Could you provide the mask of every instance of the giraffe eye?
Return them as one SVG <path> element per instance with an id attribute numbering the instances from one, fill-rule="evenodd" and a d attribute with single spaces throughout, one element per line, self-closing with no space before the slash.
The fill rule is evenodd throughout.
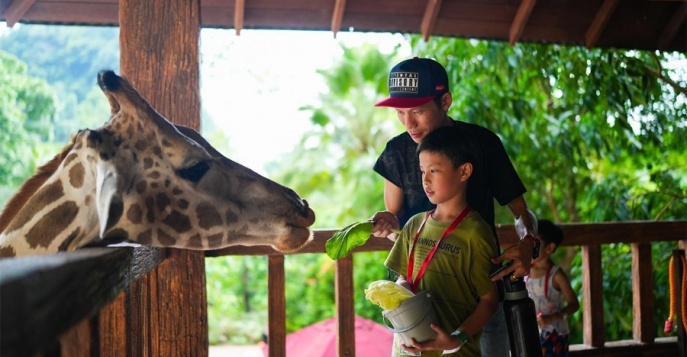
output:
<path id="1" fill-rule="evenodd" d="M 179 170 L 178 172 L 181 177 L 194 183 L 197 183 L 205 174 L 209 170 L 209 165 L 206 161 L 202 161 L 190 167 Z"/>

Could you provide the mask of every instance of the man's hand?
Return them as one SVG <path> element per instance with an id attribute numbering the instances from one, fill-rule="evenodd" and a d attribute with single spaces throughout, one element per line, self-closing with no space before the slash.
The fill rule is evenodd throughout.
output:
<path id="1" fill-rule="evenodd" d="M 439 350 L 451 350 L 460 346 L 460 341 L 457 337 L 453 337 L 436 324 L 433 323 L 429 326 L 438 334 L 435 339 L 424 342 L 417 342 L 413 337 L 412 342 L 412 346 L 407 346 L 402 343 L 402 348 L 409 352 L 415 353 L 420 351 Z"/>
<path id="2" fill-rule="evenodd" d="M 376 237 L 385 237 L 393 241 L 397 239 L 400 224 L 396 216 L 392 212 L 388 211 L 378 211 L 368 220 L 374 223 L 371 234 Z"/>
<path id="3" fill-rule="evenodd" d="M 493 263 L 500 265 L 503 260 L 511 260 L 512 262 L 509 267 L 492 277 L 492 281 L 499 281 L 504 277 L 509 275 L 513 278 L 518 278 L 529 274 L 530 267 L 532 259 L 534 246 L 530 241 L 521 240 L 521 241 L 505 250 L 502 255 L 492 259 Z"/>

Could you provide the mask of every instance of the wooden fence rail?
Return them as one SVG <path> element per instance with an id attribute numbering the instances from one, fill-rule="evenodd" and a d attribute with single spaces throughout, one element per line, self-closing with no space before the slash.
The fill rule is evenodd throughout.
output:
<path id="1" fill-rule="evenodd" d="M 654 311 L 653 300 L 654 289 L 651 264 L 651 243 L 659 241 L 675 241 L 684 246 L 687 236 L 687 221 L 671 221 L 667 222 L 634 222 L 579 224 L 561 224 L 566 238 L 561 246 L 581 246 L 583 257 L 582 309 L 583 313 L 583 344 L 571 347 L 571 356 L 686 356 L 684 327 L 680 326 L 677 337 L 655 338 L 656 327 L 653 318 Z M 632 244 L 633 310 L 634 321 L 633 330 L 633 340 L 623 341 L 606 341 L 604 324 L 603 283 L 601 256 L 601 245 L 613 243 Z M 393 246 L 390 240 L 372 238 L 363 246 L 357 248 L 345 258 L 336 261 L 336 316 L 338 320 L 338 356 L 355 357 L 355 345 L 352 277 L 354 256 L 356 252 L 387 251 Z M 282 296 L 284 287 L 284 267 L 281 254 L 267 247 L 250 247 L 236 246 L 217 251 L 209 252 L 207 256 L 242 255 L 268 255 L 270 268 L 268 280 L 270 309 L 272 309 L 273 294 L 278 297 Z M 285 342 L 285 313 L 277 313 L 270 311 L 268 332 L 270 337 L 269 357 L 286 357 Z M 294 254 L 313 253 L 323 253 L 325 242 L 337 231 L 333 230 L 316 231 L 314 241 Z M 496 227 L 501 245 L 504 249 L 518 241 L 512 224 Z"/>
<path id="2" fill-rule="evenodd" d="M 113 248 L 96 248 L 47 256 L 0 260 L 0 355 L 4 357 L 21 356 L 110 356 L 109 351 L 122 350 L 116 355 L 137 356 L 152 355 L 150 345 L 159 344 L 155 339 L 165 339 L 167 344 L 174 344 L 165 356 L 176 356 L 207 355 L 207 346 L 200 346 L 195 338 L 177 338 L 189 335 L 198 336 L 198 330 L 207 334 L 206 322 L 167 317 L 178 325 L 164 328 L 175 331 L 178 336 L 163 336 L 157 331 L 138 331 L 159 328 L 154 324 L 139 324 L 129 315 L 122 317 L 109 311 L 112 304 L 144 304 L 137 299 L 122 299 L 123 294 L 131 294 L 141 290 L 156 290 L 154 283 L 147 287 L 146 276 L 177 252 L 147 247 Z M 572 346 L 571 356 L 674 356 L 687 357 L 684 326 L 680 326 L 677 337 L 655 338 L 656 327 L 652 319 L 654 287 L 651 268 L 651 243 L 658 241 L 677 241 L 683 248 L 687 239 L 687 221 L 668 222 L 636 222 L 562 225 L 566 236 L 565 246 L 581 246 L 583 257 L 583 344 Z M 610 243 L 632 244 L 633 314 L 633 340 L 607 342 L 604 336 L 601 246 Z M 209 252 L 207 256 L 240 255 L 268 255 L 269 321 L 269 357 L 286 357 L 286 317 L 284 255 L 266 247 L 236 247 Z M 356 252 L 388 251 L 392 244 L 388 239 L 373 239 L 344 258 L 336 261 L 336 316 L 338 320 L 338 356 L 355 357 L 354 313 L 353 308 L 353 262 Z M 315 231 L 315 240 L 295 254 L 323 253 L 325 241 L 333 235 L 334 230 Z M 503 248 L 516 242 L 513 226 L 497 227 Z M 204 305 L 205 291 L 183 292 L 188 295 Z M 120 310 L 150 311 L 144 307 L 124 306 Z M 179 290 L 194 289 L 183 284 L 172 284 Z M 678 282 L 687 277 L 679 275 Z"/>

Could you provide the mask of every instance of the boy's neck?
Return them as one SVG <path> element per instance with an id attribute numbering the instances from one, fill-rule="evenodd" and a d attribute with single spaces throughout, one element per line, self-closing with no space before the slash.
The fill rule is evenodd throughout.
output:
<path id="1" fill-rule="evenodd" d="M 433 219 L 440 222 L 451 222 L 463 212 L 468 206 L 467 200 L 462 200 L 456 203 L 446 202 L 438 204 L 432 216 Z"/>
<path id="2" fill-rule="evenodd" d="M 533 278 L 537 278 L 542 276 L 546 274 L 546 272 L 550 267 L 554 265 L 553 261 L 548 257 L 545 259 L 539 260 L 534 262 L 531 266 L 530 272 L 529 276 Z"/>

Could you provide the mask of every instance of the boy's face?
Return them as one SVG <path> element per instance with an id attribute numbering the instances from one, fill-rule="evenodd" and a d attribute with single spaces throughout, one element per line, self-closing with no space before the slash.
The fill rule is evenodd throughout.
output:
<path id="1" fill-rule="evenodd" d="M 450 104 L 451 97 L 450 93 L 445 93 L 441 100 L 442 104 L 445 109 L 440 106 L 433 100 L 421 106 L 413 108 L 395 108 L 399 120 L 404 126 L 406 130 L 410 135 L 414 142 L 420 143 L 425 136 L 440 126 L 447 125 L 450 121 L 446 114 L 447 109 Z"/>
<path id="2" fill-rule="evenodd" d="M 464 192 L 469 174 L 466 178 L 465 171 L 465 166 L 470 164 L 464 164 L 457 168 L 454 168 L 450 160 L 442 154 L 434 152 L 423 151 L 419 154 L 420 168 L 422 173 L 423 185 L 426 194 L 430 202 L 434 204 L 439 204 L 448 201 L 457 197 L 461 197 Z"/>

